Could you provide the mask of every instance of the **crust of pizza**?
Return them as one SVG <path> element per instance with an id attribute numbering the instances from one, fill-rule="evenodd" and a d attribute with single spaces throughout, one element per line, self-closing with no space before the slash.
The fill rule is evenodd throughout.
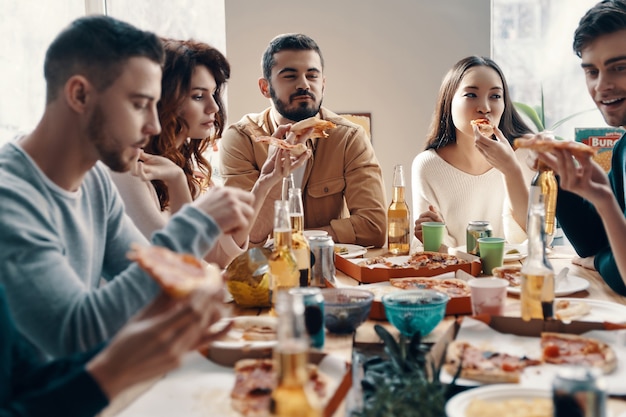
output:
<path id="1" fill-rule="evenodd" d="M 262 136 L 255 138 L 255 142 L 264 143 L 275 146 L 282 149 L 288 150 L 293 156 L 297 157 L 301 155 L 307 151 L 306 145 L 302 143 L 293 144 L 289 143 L 285 140 L 269 136 Z"/>
<path id="2" fill-rule="evenodd" d="M 309 138 L 326 138 L 330 135 L 325 131 L 337 127 L 334 123 L 330 121 L 321 119 L 315 117 L 311 117 L 295 123 L 291 127 L 290 131 L 295 133 L 296 135 L 300 135 L 303 131 L 309 128 L 314 128 Z"/>
<path id="3" fill-rule="evenodd" d="M 493 268 L 492 272 L 495 277 L 500 278 L 506 279 L 511 287 L 520 287 L 521 283 L 521 266 L 513 265 L 504 266 Z"/>
<path id="4" fill-rule="evenodd" d="M 581 318 L 590 313 L 591 308 L 587 302 L 580 300 L 581 301 L 560 300 L 556 299 L 554 304 L 555 308 L 555 317 L 560 320 L 564 321 L 568 321 L 577 320 Z"/>
<path id="5" fill-rule="evenodd" d="M 470 121 L 471 125 L 476 126 L 477 126 L 481 134 L 485 136 L 490 137 L 494 134 L 494 127 L 489 120 L 485 118 L 480 118 L 482 119 L 475 119 Z"/>
<path id="6" fill-rule="evenodd" d="M 199 287 L 211 285 L 215 282 L 213 278 L 219 277 L 219 270 L 212 265 L 204 264 L 192 255 L 176 253 L 164 247 L 132 245 L 131 250 L 127 255 L 130 260 L 135 261 L 158 283 L 167 294 L 175 298 L 179 298 L 187 296 Z"/>
<path id="7" fill-rule="evenodd" d="M 541 345 L 543 353 L 543 361 L 547 363 L 558 364 L 566 364 L 591 366 L 599 369 L 606 374 L 613 372 L 617 368 L 618 362 L 617 357 L 611 346 L 599 340 L 578 335 L 548 332 L 541 333 Z"/>
<path id="8" fill-rule="evenodd" d="M 597 153 L 595 149 L 583 143 L 579 142 L 564 140 L 537 139 L 539 138 L 526 139 L 518 138 L 514 140 L 514 148 L 526 148 L 538 152 L 550 152 L 557 149 L 562 149 L 570 151 L 575 156 L 584 156 L 588 155 L 593 156 Z"/>
<path id="9" fill-rule="evenodd" d="M 464 341 L 458 341 L 454 340 L 447 348 L 444 369 L 451 375 L 455 375 L 460 365 L 462 368 L 459 377 L 469 379 L 488 384 L 493 383 L 516 383 L 520 381 L 521 370 L 517 369 L 513 369 L 506 371 L 497 366 L 491 361 L 484 356 L 484 351 Z"/>

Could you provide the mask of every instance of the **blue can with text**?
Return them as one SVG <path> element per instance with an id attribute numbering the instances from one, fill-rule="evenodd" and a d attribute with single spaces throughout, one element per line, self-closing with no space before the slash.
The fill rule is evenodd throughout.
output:
<path id="1" fill-rule="evenodd" d="M 289 290 L 289 294 L 297 294 L 302 296 L 303 301 L 305 308 L 304 316 L 306 329 L 310 339 L 310 346 L 319 349 L 323 348 L 325 340 L 324 311 L 324 298 L 321 292 L 321 289 L 317 287 L 297 287 Z"/>

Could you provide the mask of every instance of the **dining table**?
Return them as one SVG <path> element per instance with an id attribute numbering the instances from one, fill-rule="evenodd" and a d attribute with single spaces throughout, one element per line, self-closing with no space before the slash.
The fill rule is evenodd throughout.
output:
<path id="1" fill-rule="evenodd" d="M 578 257 L 573 249 L 566 241 L 565 244 L 555 245 L 547 249 L 547 256 L 556 274 L 564 268 L 569 268 L 568 274 L 586 280 L 589 284 L 586 289 L 569 294 L 568 297 L 589 300 L 608 301 L 626 306 L 626 298 L 614 292 L 603 280 L 597 271 L 583 267 L 573 262 Z M 351 363 L 354 344 L 370 344 L 381 343 L 374 329 L 374 325 L 381 325 L 395 336 L 399 335 L 398 330 L 385 320 L 368 319 L 358 327 L 355 333 L 342 335 L 327 332 L 323 352 L 341 359 L 347 364 Z M 150 394 L 165 375 L 129 388 L 115 399 L 100 415 L 100 417 L 142 417 L 148 414 L 128 413 L 133 403 Z M 451 315 L 445 317 L 432 332 L 423 338 L 423 342 L 434 344 L 445 335 L 461 316 Z M 231 301 L 226 306 L 227 314 L 233 316 L 263 316 L 269 313 L 267 308 L 243 308 Z M 626 417 L 626 397 L 609 397 L 608 403 L 609 417 Z M 506 300 L 504 316 L 520 317 L 520 300 L 518 295 L 509 293 Z M 360 286 L 360 282 L 340 270 L 336 271 L 334 286 Z M 362 256 L 367 258 L 388 255 L 386 248 L 371 248 Z M 334 413 L 332 417 L 343 417 L 347 415 L 345 401 L 343 401 Z M 161 413 L 155 409 L 151 417 L 167 416 L 166 412 Z M 505 265 L 522 265 L 523 258 L 510 262 Z M 626 323 L 626 316 L 613 318 L 615 322 Z M 181 414 L 175 414 L 179 417 L 187 417 Z M 186 366 L 184 361 L 182 367 Z"/>

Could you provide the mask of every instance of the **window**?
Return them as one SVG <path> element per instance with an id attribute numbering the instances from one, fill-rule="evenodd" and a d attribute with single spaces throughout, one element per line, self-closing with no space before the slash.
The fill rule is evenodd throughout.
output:
<path id="1" fill-rule="evenodd" d="M 54 2 L 34 0 L 11 0 L 3 2 L 0 18 L 0 88 L 3 95 L 0 101 L 0 144 L 7 142 L 20 132 L 31 131 L 41 116 L 45 102 L 45 84 L 43 76 L 44 54 L 49 44 L 58 33 L 70 21 L 84 14 L 84 0 L 65 0 L 61 2 Z"/>
<path id="2" fill-rule="evenodd" d="M 4 0 L 0 17 L 0 91 L 4 92 L 0 104 L 0 145 L 10 140 L 18 133 L 31 131 L 41 116 L 45 103 L 45 82 L 43 76 L 43 62 L 46 49 L 55 36 L 71 21 L 85 14 L 85 10 L 98 13 L 106 10 L 107 14 L 163 36 L 197 39 L 209 43 L 225 53 L 225 9 L 224 0 L 199 1 L 195 0 L 177 0 L 173 2 L 144 0 L 72 0 L 52 1 L 26 0 Z"/>
<path id="3" fill-rule="evenodd" d="M 556 134 L 573 140 L 575 127 L 601 127 L 607 126 L 587 92 L 579 58 L 575 55 L 572 48 L 573 34 L 580 19 L 589 8 L 596 4 L 598 0 L 579 0 L 575 2 L 568 0 L 493 0 L 492 27 L 492 57 L 501 67 L 507 79 L 513 101 L 521 102 L 532 106 L 538 106 L 541 102 L 541 93 L 543 89 L 546 124 L 548 128 L 556 122 L 577 112 L 589 109 L 596 109 L 574 118 L 555 130 Z"/>

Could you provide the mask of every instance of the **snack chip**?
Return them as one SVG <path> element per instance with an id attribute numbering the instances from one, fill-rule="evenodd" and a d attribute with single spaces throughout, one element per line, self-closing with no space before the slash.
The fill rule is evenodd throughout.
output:
<path id="1" fill-rule="evenodd" d="M 269 249 L 256 247 L 248 250 L 233 260 L 226 269 L 226 284 L 229 291 L 237 304 L 243 307 L 266 307 L 270 306 L 270 285 L 269 268 L 267 260 L 271 252 Z"/>

